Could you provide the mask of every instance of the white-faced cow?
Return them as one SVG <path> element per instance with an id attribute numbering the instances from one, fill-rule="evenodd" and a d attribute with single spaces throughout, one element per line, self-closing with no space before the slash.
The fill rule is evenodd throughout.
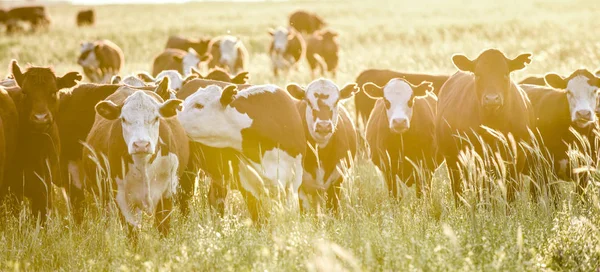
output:
<path id="1" fill-rule="evenodd" d="M 269 30 L 269 34 L 273 37 L 269 50 L 269 54 L 271 59 L 274 75 L 277 76 L 280 70 L 286 72 L 288 71 L 297 64 L 305 53 L 306 49 L 306 44 L 302 35 L 291 27 L 286 28 L 284 27 L 278 27 L 278 28 Z"/>
<path id="2" fill-rule="evenodd" d="M 188 76 L 191 72 L 191 68 L 198 68 L 201 61 L 206 61 L 210 59 L 210 56 L 206 55 L 199 55 L 191 48 L 186 51 L 175 49 L 168 48 L 155 58 L 153 64 L 152 76 L 157 77 L 160 72 L 167 70 L 173 70 L 177 71 L 180 75 Z"/>
<path id="3" fill-rule="evenodd" d="M 247 70 L 248 60 L 249 55 L 247 49 L 239 38 L 228 35 L 213 38 L 210 43 L 208 51 L 212 57 L 208 64 L 208 68 L 221 67 L 232 73 L 236 74 Z"/>
<path id="4" fill-rule="evenodd" d="M 84 73 L 89 80 L 94 83 L 108 83 L 112 76 L 117 75 L 120 71 L 124 64 L 124 55 L 121 49 L 114 43 L 108 40 L 97 40 L 99 41 L 81 43 L 80 55 L 78 59 L 78 63 L 83 69 Z"/>

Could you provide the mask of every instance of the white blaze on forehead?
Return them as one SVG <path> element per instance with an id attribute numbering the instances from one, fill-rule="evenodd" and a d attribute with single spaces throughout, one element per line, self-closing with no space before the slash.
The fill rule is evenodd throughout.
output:
<path id="1" fill-rule="evenodd" d="M 200 62 L 200 58 L 195 53 L 191 52 L 187 52 L 185 56 L 183 57 L 182 62 L 182 67 L 184 76 L 187 76 L 191 74 L 191 68 L 197 68 Z"/>
<path id="2" fill-rule="evenodd" d="M 155 79 L 155 83 L 161 82 L 163 78 L 168 77 L 169 79 L 169 89 L 177 91 L 178 90 L 182 87 L 183 79 L 179 73 L 180 72 L 178 72 L 174 70 L 166 70 L 161 72 L 157 75 Z"/>
<path id="3" fill-rule="evenodd" d="M 250 127 L 253 121 L 246 113 L 242 114 L 234 108 L 229 106 L 224 108 L 220 102 L 220 98 L 222 93 L 222 88 L 212 85 L 205 88 L 200 88 L 193 94 L 186 98 L 183 104 L 183 111 L 177 115 L 188 136 L 195 141 L 211 147 L 224 148 L 230 147 L 240 151 L 242 150 L 242 136 L 241 131 L 246 128 Z"/>
<path id="4" fill-rule="evenodd" d="M 224 36 L 221 41 L 220 43 L 221 63 L 228 65 L 232 69 L 238 57 L 238 50 L 237 52 L 238 42 L 239 42 L 237 38 L 232 36 Z"/>
<path id="5" fill-rule="evenodd" d="M 596 117 L 594 113 L 596 108 L 598 94 L 597 91 L 598 87 L 589 85 L 589 78 L 582 75 L 580 75 L 573 78 L 568 82 L 567 87 L 567 91 L 569 91 L 571 95 L 568 96 L 568 100 L 571 113 L 571 117 L 572 121 L 577 121 L 577 111 L 591 111 L 591 121 L 595 121 Z"/>
<path id="6" fill-rule="evenodd" d="M 94 43 L 90 42 L 84 42 L 86 43 L 82 43 L 80 49 L 80 53 L 83 53 L 94 49 Z"/>
<path id="7" fill-rule="evenodd" d="M 274 31 L 273 36 L 273 48 L 281 52 L 285 52 L 287 48 L 289 31 L 287 28 L 281 27 L 279 27 Z"/>
<path id="8" fill-rule="evenodd" d="M 156 100 L 142 91 L 137 91 L 125 99 L 121 112 L 121 117 L 124 121 L 122 123 L 123 133 L 123 137 L 128 147 L 130 155 L 132 154 L 134 149 L 134 143 L 138 141 L 150 142 L 150 149 L 151 153 L 156 152 L 156 147 L 159 136 L 159 123 L 156 118 L 160 117 L 159 110 L 160 106 Z M 128 87 L 120 87 L 124 89 Z"/>
<path id="9" fill-rule="evenodd" d="M 383 89 L 384 97 L 390 104 L 390 108 L 386 110 L 390 127 L 392 127 L 392 120 L 397 119 L 405 119 L 409 124 L 412 117 L 413 112 L 412 107 L 407 106 L 409 102 L 413 97 L 413 91 L 410 85 L 405 82 L 405 81 L 397 79 L 392 79 L 387 83 Z"/>
<path id="10" fill-rule="evenodd" d="M 329 123 L 334 131 L 337 124 L 338 116 L 338 103 L 340 96 L 340 91 L 336 84 L 330 80 L 321 78 L 313 81 L 307 87 L 305 96 L 308 103 L 305 114 L 308 129 L 311 136 L 317 143 L 319 145 L 323 147 L 327 145 L 331 137 L 332 133 L 325 137 L 324 137 L 316 132 L 317 125 L 320 123 Z M 331 111 L 331 119 L 325 119 L 323 120 L 313 115 L 313 110 L 318 111 Z M 318 103 L 319 99 L 322 103 Z"/>

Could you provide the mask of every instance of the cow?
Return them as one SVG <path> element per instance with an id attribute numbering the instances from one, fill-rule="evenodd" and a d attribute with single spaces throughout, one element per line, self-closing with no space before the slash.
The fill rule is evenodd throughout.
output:
<path id="1" fill-rule="evenodd" d="M 8 20 L 8 12 L 6 10 L 2 9 L 0 9 L 0 24 L 6 24 Z"/>
<path id="2" fill-rule="evenodd" d="M 88 9 L 86 10 L 82 10 L 77 13 L 76 22 L 78 27 L 89 25 L 89 26 L 94 25 L 95 21 L 95 13 L 93 9 Z"/>
<path id="3" fill-rule="evenodd" d="M 322 30 L 312 34 L 312 35 L 307 38 L 306 43 L 306 57 L 310 67 L 312 76 L 314 77 L 316 69 L 320 69 L 322 76 L 327 72 L 331 72 L 334 77 L 335 77 L 339 59 L 338 53 L 339 47 L 337 40 L 335 38 L 339 35 L 335 32 L 330 30 Z"/>
<path id="4" fill-rule="evenodd" d="M 0 202 L 7 193 L 4 189 L 4 182 L 11 182 L 10 179 L 17 177 L 13 172 L 15 168 L 16 149 L 18 140 L 19 120 L 18 112 L 15 104 L 12 98 L 4 87 L 0 86 Z"/>
<path id="5" fill-rule="evenodd" d="M 249 72 L 243 71 L 235 75 L 230 75 L 226 70 L 216 67 L 212 69 L 204 76 L 197 70 L 192 67 L 192 75 L 197 75 L 196 78 L 209 80 L 214 80 L 223 82 L 227 82 L 237 84 L 247 84 L 249 79 Z M 191 79 L 193 78 L 188 78 Z"/>
<path id="6" fill-rule="evenodd" d="M 316 31 L 320 30 L 327 25 L 321 17 L 314 13 L 302 10 L 299 10 L 289 15 L 289 26 L 293 27 L 299 32 L 306 34 L 311 34 Z"/>
<path id="7" fill-rule="evenodd" d="M 176 93 L 176 98 L 184 100 L 189 96 L 197 92 L 201 88 L 205 88 L 211 85 L 215 85 L 224 88 L 228 86 L 233 85 L 232 83 L 215 80 L 211 80 L 195 78 L 185 82 L 182 88 Z M 238 91 L 254 86 L 249 84 L 236 84 Z"/>
<path id="8" fill-rule="evenodd" d="M 279 70 L 288 71 L 298 63 L 306 52 L 306 44 L 301 34 L 290 27 L 289 28 L 279 27 L 275 29 L 269 29 L 269 33 L 273 38 L 269 48 L 269 53 L 273 68 L 273 72 L 275 76 L 278 76 Z"/>
<path id="9" fill-rule="evenodd" d="M 194 39 L 185 38 L 180 36 L 170 36 L 165 47 L 166 49 L 170 48 L 175 49 L 186 51 L 191 48 L 199 55 L 202 56 L 206 55 L 208 51 L 208 47 L 211 39 L 207 38 L 201 38 L 196 40 Z"/>
<path id="10" fill-rule="evenodd" d="M 213 38 L 210 42 L 208 51 L 212 58 L 208 64 L 208 68 L 221 67 L 231 73 L 237 74 L 243 71 L 247 71 L 248 59 L 249 55 L 247 49 L 239 38 L 228 35 Z"/>
<path id="11" fill-rule="evenodd" d="M 118 74 L 124 65 L 124 55 L 121 49 L 114 43 L 108 40 L 99 40 L 91 42 L 85 42 L 81 43 L 80 51 L 80 55 L 77 62 L 83 69 L 83 71 L 87 78 L 93 83 L 108 83 L 112 76 Z"/>
<path id="12" fill-rule="evenodd" d="M 168 78 L 165 78 L 157 87 L 155 92 L 136 89 L 128 86 L 120 86 L 117 91 L 95 106 L 97 114 L 92 128 L 86 140 L 89 148 L 84 149 L 83 162 L 85 175 L 84 186 L 93 190 L 97 189 L 96 181 L 97 171 L 109 173 L 108 177 L 116 189 L 115 200 L 124 221 L 126 221 L 130 230 L 141 228 L 142 212 L 155 216 L 155 225 L 163 237 L 168 235 L 173 198 L 177 194 L 178 178 L 185 169 L 189 155 L 189 147 L 185 132 L 175 116 L 182 101 L 175 99 L 165 101 L 155 93 L 168 90 Z M 93 162 L 92 158 L 104 154 L 107 159 L 107 165 Z"/>
<path id="13" fill-rule="evenodd" d="M 12 97 L 18 110 L 19 120 L 19 136 L 16 145 L 17 151 L 15 161 L 15 175 L 7 185 L 16 197 L 26 196 L 30 201 L 34 216 L 40 216 L 44 222 L 52 203 L 51 198 L 51 183 L 61 187 L 66 187 L 60 173 L 59 157 L 61 153 L 61 149 L 57 121 L 57 117 L 59 109 L 59 90 L 74 87 L 82 77 L 78 72 L 70 72 L 61 77 L 56 76 L 52 68 L 31 66 L 23 73 L 16 60 L 11 61 L 12 74 L 18 86 Z"/>
<path id="14" fill-rule="evenodd" d="M 195 76 L 188 76 L 188 78 L 183 78 L 179 72 L 175 70 L 163 70 L 155 77 L 145 72 L 141 72 L 137 74 L 137 77 L 143 81 L 144 83 L 149 84 L 147 83 L 154 84 L 160 82 L 165 77 L 169 78 L 169 89 L 175 91 L 175 92 L 179 91 L 182 87 L 186 79 L 190 78 L 195 78 Z M 190 69 L 194 69 L 193 67 Z"/>
<path id="15" fill-rule="evenodd" d="M 386 69 L 367 69 L 360 73 L 356 80 L 357 84 L 360 86 L 370 82 L 382 87 L 394 78 L 403 78 L 409 82 L 410 84 L 417 85 L 424 81 L 431 82 L 434 88 L 433 93 L 437 94 L 443 85 L 449 77 L 448 75 L 413 73 L 400 72 Z M 363 126 L 365 126 L 371 112 L 375 105 L 376 100 L 370 99 L 364 90 L 354 95 L 356 124 L 362 123 Z"/>
<path id="16" fill-rule="evenodd" d="M 555 174 L 564 179 L 575 179 L 577 183 L 577 191 L 581 194 L 587 185 L 588 174 L 575 174 L 570 169 L 569 157 L 567 153 L 569 145 L 580 146 L 580 151 L 585 152 L 588 148 L 583 148 L 579 139 L 569 129 L 573 129 L 589 142 L 591 154 L 587 154 L 592 158 L 596 158 L 597 150 L 594 131 L 598 119 L 595 113 L 597 107 L 598 91 L 600 87 L 600 78 L 585 69 L 578 69 L 566 78 L 551 72 L 545 76 L 545 81 L 550 87 L 531 85 L 521 85 L 531 101 L 535 114 L 535 127 L 539 133 L 539 141 L 547 151 L 549 161 L 553 162 L 552 166 Z"/>
<path id="17" fill-rule="evenodd" d="M 206 55 L 200 56 L 195 50 L 190 48 L 186 51 L 181 50 L 177 49 L 166 49 L 159 55 L 154 59 L 152 73 L 152 77 L 157 77 L 160 72 L 168 70 L 174 70 L 185 77 L 191 74 L 191 68 L 197 68 L 201 62 L 210 60 L 210 56 Z"/>
<path id="18" fill-rule="evenodd" d="M 120 76 L 116 75 L 111 78 L 110 84 L 114 85 L 121 84 L 128 85 L 134 87 L 144 87 L 150 85 L 154 85 L 152 80 L 152 84 L 149 84 L 141 79 L 138 75 L 130 75 L 123 78 Z"/>
<path id="19" fill-rule="evenodd" d="M 397 180 L 398 179 L 409 187 L 416 183 L 416 195 L 420 197 L 425 190 L 423 182 L 429 184 L 433 172 L 439 165 L 435 147 L 435 128 L 434 124 L 436 111 L 436 98 L 427 92 L 432 92 L 434 88 L 432 83 L 425 81 L 418 85 L 414 85 L 404 78 L 391 78 L 383 87 L 371 82 L 363 84 L 362 89 L 369 97 L 377 101 L 366 125 L 366 137 L 369 148 L 369 158 L 382 173 L 391 196 L 395 198 L 401 196 Z"/>
<path id="20" fill-rule="evenodd" d="M 23 7 L 18 7 L 10 9 L 7 13 L 7 32 L 11 33 L 18 30 L 18 22 L 25 22 L 30 24 L 31 30 L 35 31 L 40 28 L 49 26 L 51 21 L 49 16 L 44 6 L 27 6 Z"/>
<path id="21" fill-rule="evenodd" d="M 236 85 L 221 87 L 217 85 L 210 85 L 204 88 L 199 88 L 185 99 L 183 110 L 178 117 L 192 143 L 192 157 L 195 165 L 210 175 L 212 179 L 209 195 L 209 204 L 222 214 L 224 210 L 223 202 L 227 194 L 226 181 L 238 181 L 238 187 L 244 196 L 252 220 L 257 223 L 263 222 L 266 217 L 263 212 L 266 199 L 280 195 L 283 201 L 288 200 L 285 206 L 298 209 L 298 189 L 302 182 L 302 163 L 306 150 L 306 141 L 301 117 L 295 107 L 295 102 L 285 90 L 273 85 L 255 85 L 239 91 Z"/>
<path id="22" fill-rule="evenodd" d="M 307 152 L 303 162 L 303 179 L 299 194 L 304 209 L 309 209 L 313 205 L 323 201 L 314 201 L 320 198 L 327 199 L 326 208 L 331 209 L 337 214 L 339 207 L 341 184 L 344 180 L 344 175 L 354 164 L 357 148 L 356 131 L 348 113 L 341 102 L 350 98 L 361 89 L 354 83 L 347 84 L 340 89 L 330 80 L 321 78 L 313 81 L 304 88 L 296 84 L 290 84 L 285 88 L 294 98 L 298 99 L 297 108 L 302 120 L 307 141 Z"/>
<path id="23" fill-rule="evenodd" d="M 530 129 L 534 118 L 531 104 L 524 91 L 511 80 L 510 73 L 522 69 L 531 62 L 531 54 L 522 54 L 513 59 L 509 59 L 500 51 L 496 49 L 489 49 L 484 51 L 474 60 L 470 60 L 466 56 L 457 54 L 452 57 L 453 64 L 460 70 L 446 81 L 439 92 L 435 125 L 436 144 L 441 154 L 446 161 L 452 183 L 452 189 L 455 200 L 455 204 L 459 205 L 462 192 L 459 159 L 459 153 L 467 149 L 473 150 L 482 156 L 482 145 L 489 145 L 492 150 L 499 150 L 505 160 L 507 184 L 507 198 L 509 202 L 513 201 L 516 187 L 518 183 L 518 173 L 525 171 L 526 163 L 520 147 L 517 155 L 513 154 L 517 159 L 515 165 L 507 153 L 511 150 L 502 149 L 503 144 L 491 133 L 486 128 L 494 129 L 506 137 L 511 137 L 518 143 L 531 140 Z"/>

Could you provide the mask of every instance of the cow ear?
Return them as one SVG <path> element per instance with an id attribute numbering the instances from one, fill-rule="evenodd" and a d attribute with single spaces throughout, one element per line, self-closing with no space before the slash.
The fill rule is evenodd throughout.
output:
<path id="1" fill-rule="evenodd" d="M 350 98 L 360 91 L 360 89 L 356 83 L 347 83 L 340 91 L 340 99 L 342 100 Z"/>
<path id="2" fill-rule="evenodd" d="M 190 74 L 192 75 L 196 75 L 200 77 L 201 78 L 203 78 L 200 72 L 194 67 L 190 67 Z"/>
<path id="3" fill-rule="evenodd" d="M 466 72 L 474 72 L 474 62 L 470 60 L 465 56 L 460 54 L 456 54 L 452 56 L 452 61 L 455 66 L 460 70 Z"/>
<path id="4" fill-rule="evenodd" d="M 183 80 L 182 85 L 182 87 L 189 82 L 195 79 L 199 78 L 200 77 L 196 74 L 192 74 L 188 76 Z"/>
<path id="5" fill-rule="evenodd" d="M 156 88 L 155 91 L 156 95 L 157 94 L 165 101 L 169 99 L 171 97 L 169 89 L 169 79 L 168 77 L 164 77 L 160 82 Z"/>
<path id="6" fill-rule="evenodd" d="M 122 80 L 121 76 L 117 75 L 116 75 L 112 77 L 110 83 L 111 84 L 119 84 Z"/>
<path id="7" fill-rule="evenodd" d="M 146 72 L 141 72 L 137 74 L 137 77 L 141 79 L 143 81 L 147 83 L 151 82 L 153 83 L 155 82 L 155 78 L 148 73 Z"/>
<path id="8" fill-rule="evenodd" d="M 551 73 L 544 75 L 544 79 L 546 83 L 547 84 L 551 87 L 558 89 L 566 89 L 567 85 L 567 83 L 564 78 L 563 79 L 560 75 L 552 73 Z"/>
<path id="9" fill-rule="evenodd" d="M 12 74 L 17 84 L 21 87 L 22 87 L 23 79 L 23 74 L 21 71 L 21 69 L 16 60 L 13 59 L 11 62 L 11 68 Z"/>
<path id="10" fill-rule="evenodd" d="M 269 28 L 268 31 L 268 33 L 270 36 L 274 36 L 275 30 L 271 28 Z"/>
<path id="11" fill-rule="evenodd" d="M 418 97 L 426 96 L 427 94 L 427 92 L 433 92 L 433 88 L 434 90 L 432 83 L 427 81 L 423 81 L 422 83 L 417 86 L 412 87 L 413 91 L 413 94 Z"/>
<path id="12" fill-rule="evenodd" d="M 511 72 L 523 69 L 525 68 L 527 64 L 531 63 L 531 58 L 532 54 L 528 53 L 524 53 L 526 54 L 522 54 L 511 60 L 509 60 L 509 71 Z"/>
<path id="13" fill-rule="evenodd" d="M 237 84 L 245 84 L 248 82 L 249 76 L 249 72 L 246 71 L 238 73 L 235 77 L 231 78 L 231 82 Z"/>
<path id="14" fill-rule="evenodd" d="M 304 99 L 306 95 L 306 91 L 300 86 L 294 83 L 293 83 L 286 85 L 286 89 L 291 96 L 299 100 L 303 100 Z"/>
<path id="15" fill-rule="evenodd" d="M 168 99 L 163 103 L 159 109 L 159 112 L 162 117 L 167 118 L 172 117 L 176 115 L 178 110 L 180 111 L 182 110 L 182 106 L 181 105 L 183 101 L 178 99 Z"/>
<path id="16" fill-rule="evenodd" d="M 598 76 L 594 76 L 593 78 L 588 81 L 588 83 L 592 86 L 599 87 L 600 89 L 600 78 Z"/>
<path id="17" fill-rule="evenodd" d="M 371 98 L 374 99 L 378 99 L 384 97 L 383 88 L 371 82 L 366 82 L 368 83 L 363 84 L 362 88 L 365 94 Z"/>
<path id="18" fill-rule="evenodd" d="M 220 102 L 221 103 L 223 107 L 225 107 L 231 103 L 235 98 L 238 92 L 237 87 L 236 85 L 229 85 L 223 89 L 223 91 L 221 95 Z"/>
<path id="19" fill-rule="evenodd" d="M 596 77 L 600 77 L 600 70 L 596 70 L 598 71 L 594 72 L 594 74 Z"/>
<path id="20" fill-rule="evenodd" d="M 95 107 L 96 112 L 101 116 L 108 120 L 114 120 L 118 118 L 121 114 L 121 110 L 122 106 L 117 106 L 114 102 L 106 100 L 98 103 Z"/>
<path id="21" fill-rule="evenodd" d="M 172 59 L 177 62 L 181 62 L 183 59 L 184 58 L 180 55 L 174 55 L 173 54 Z"/>
<path id="22" fill-rule="evenodd" d="M 82 76 L 77 72 L 70 72 L 59 78 L 57 78 L 57 85 L 58 89 L 61 89 L 70 88 L 76 85 L 77 85 L 77 81 L 81 81 L 82 80 Z"/>

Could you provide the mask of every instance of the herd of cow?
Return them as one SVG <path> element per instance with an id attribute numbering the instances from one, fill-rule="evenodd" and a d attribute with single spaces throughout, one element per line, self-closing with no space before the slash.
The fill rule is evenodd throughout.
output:
<path id="1" fill-rule="evenodd" d="M 247 52 L 240 40 L 232 36 L 220 36 L 212 39 L 191 40 L 179 37 L 169 37 L 165 51 L 155 58 L 152 73 L 140 73 L 124 77 L 118 75 L 124 61 L 123 52 L 112 42 L 105 40 L 83 43 L 78 61 L 91 83 L 77 83 L 83 79 L 77 71 L 57 76 L 51 68 L 33 66 L 23 70 L 14 59 L 10 65 L 11 77 L 0 81 L 0 178 L 2 200 L 28 198 L 34 213 L 44 220 L 52 202 L 52 184 L 66 190 L 76 219 L 82 220 L 85 191 L 108 201 L 113 196 L 123 218 L 131 229 L 140 227 L 142 212 L 154 215 L 157 228 L 163 235 L 169 232 L 169 218 L 175 201 L 187 216 L 197 172 L 210 176 L 209 203 L 221 215 L 224 211 L 224 200 L 230 187 L 238 189 L 245 199 L 252 219 L 257 223 L 265 219 L 265 201 L 276 199 L 289 206 L 310 209 L 322 204 L 336 212 L 339 206 L 341 185 L 354 162 L 362 135 L 354 124 L 363 124 L 369 158 L 382 172 L 391 196 L 401 197 L 400 183 L 416 186 L 417 196 L 427 192 L 433 171 L 445 160 L 449 170 L 455 201 L 459 202 L 465 177 L 463 157 L 467 148 L 477 153 L 496 152 L 506 166 L 505 174 L 509 202 L 522 185 L 521 176 L 532 172 L 531 152 L 522 145 L 503 145 L 503 136 L 515 143 L 542 142 L 555 173 L 562 178 L 577 179 L 580 192 L 586 185 L 590 175 L 572 171 L 567 153 L 569 145 L 579 143 L 572 130 L 589 139 L 591 156 L 596 155 L 594 130 L 597 126 L 599 77 L 582 68 L 565 77 L 552 73 L 515 84 L 510 73 L 524 68 L 532 60 L 529 53 L 510 59 L 497 49 L 484 50 L 474 61 L 458 53 L 451 58 L 458 71 L 452 75 L 414 74 L 383 70 L 366 70 L 352 83 L 339 87 L 331 80 L 319 78 L 304 86 L 292 83 L 283 89 L 277 86 L 248 84 Z M 269 31 L 273 38 L 270 51 L 274 73 L 291 68 L 305 55 L 311 67 L 335 73 L 338 48 L 334 32 L 320 30 L 325 24 L 320 17 L 300 10 L 290 16 L 290 26 Z M 355 123 L 342 103 L 353 97 L 356 108 Z M 198 70 L 202 61 L 207 62 L 210 70 L 204 77 Z"/>

